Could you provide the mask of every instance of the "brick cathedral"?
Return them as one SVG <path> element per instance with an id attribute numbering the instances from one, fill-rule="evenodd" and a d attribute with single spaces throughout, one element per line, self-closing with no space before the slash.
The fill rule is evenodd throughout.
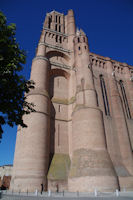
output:
<path id="1" fill-rule="evenodd" d="M 119 189 L 133 190 L 133 67 L 123 63 L 90 52 L 87 37 L 83 30 L 76 29 L 73 10 L 69 10 L 67 15 L 54 11 L 47 13 L 38 45 L 35 57 L 32 63 L 31 75 L 30 79 L 35 82 L 35 88 L 30 91 L 27 96 L 27 102 L 34 102 L 36 112 L 24 116 L 24 122 L 29 126 L 25 128 L 18 127 L 13 172 L 10 188 L 16 191 L 33 191 L 41 189 L 41 183 L 44 187 L 44 190 L 58 191 L 92 191 L 96 188 L 100 191 L 112 191 Z"/>

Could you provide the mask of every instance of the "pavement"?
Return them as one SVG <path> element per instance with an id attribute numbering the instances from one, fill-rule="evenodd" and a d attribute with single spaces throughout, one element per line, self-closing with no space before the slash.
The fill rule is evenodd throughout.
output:
<path id="1" fill-rule="evenodd" d="M 57 193 L 51 193 L 45 192 L 41 195 L 40 193 L 37 194 L 33 193 L 13 193 L 13 194 L 10 192 L 5 192 L 1 195 L 0 200 L 96 200 L 94 199 L 99 200 L 133 200 L 133 192 L 121 192 L 115 193 L 117 192 L 107 193 L 99 193 L 101 192 L 93 193 L 67 193 L 69 192 L 61 193 L 63 192 Z"/>

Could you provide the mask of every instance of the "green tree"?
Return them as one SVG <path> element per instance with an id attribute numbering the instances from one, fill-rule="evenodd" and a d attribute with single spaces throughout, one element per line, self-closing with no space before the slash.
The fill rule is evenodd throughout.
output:
<path id="1" fill-rule="evenodd" d="M 28 114 L 35 111 L 33 108 L 34 104 L 26 102 L 26 95 L 23 95 L 27 93 L 28 93 L 31 88 L 34 88 L 34 82 L 25 80 L 25 79 L 21 74 L 20 76 L 20 72 L 23 68 L 23 64 L 25 64 L 26 60 L 26 56 L 24 51 L 20 49 L 19 45 L 16 41 L 15 35 L 16 33 L 16 28 L 15 24 L 11 24 L 7 25 L 7 23 L 6 18 L 2 12 L 0 12 L 0 139 L 2 138 L 3 128 L 2 130 L 2 125 L 7 124 L 12 127 L 16 124 L 17 125 L 21 125 L 22 127 L 26 127 L 26 124 L 24 123 L 22 118 L 24 114 Z"/>

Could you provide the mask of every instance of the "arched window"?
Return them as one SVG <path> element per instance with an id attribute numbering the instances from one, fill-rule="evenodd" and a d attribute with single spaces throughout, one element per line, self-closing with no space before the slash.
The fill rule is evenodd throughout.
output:
<path id="1" fill-rule="evenodd" d="M 78 36 L 78 44 L 80 42 L 80 38 Z"/>
<path id="2" fill-rule="evenodd" d="M 126 94 L 123 82 L 122 80 L 119 81 L 120 85 L 120 86 L 122 98 L 123 103 L 127 117 L 127 118 L 131 119 L 131 115 L 128 103 Z"/>
<path id="3" fill-rule="evenodd" d="M 106 115 L 110 115 L 109 103 L 108 100 L 106 87 L 105 82 L 103 76 L 104 75 L 100 75 L 100 82 L 102 94 L 104 104 L 105 114 Z"/>

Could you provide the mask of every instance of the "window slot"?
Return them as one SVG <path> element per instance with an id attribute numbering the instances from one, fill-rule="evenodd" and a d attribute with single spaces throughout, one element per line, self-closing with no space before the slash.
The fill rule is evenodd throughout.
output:
<path id="1" fill-rule="evenodd" d="M 58 146 L 60 146 L 60 125 L 58 123 Z"/>
<path id="2" fill-rule="evenodd" d="M 51 28 L 51 24 L 52 20 L 50 16 L 48 19 L 48 28 L 50 29 Z"/>
<path id="3" fill-rule="evenodd" d="M 55 26 L 55 31 L 57 31 L 57 23 Z"/>
<path id="4" fill-rule="evenodd" d="M 60 22 L 60 15 L 59 17 L 59 24 Z"/>
<path id="5" fill-rule="evenodd" d="M 100 75 L 100 82 L 102 94 L 104 104 L 105 114 L 106 115 L 110 115 L 109 103 L 108 100 L 106 87 L 104 79 L 102 75 Z"/>
<path id="6" fill-rule="evenodd" d="M 57 34 L 55 40 L 56 38 L 56 42 L 58 42 L 58 36 Z"/>
<path id="7" fill-rule="evenodd" d="M 125 110 L 127 118 L 131 119 L 131 115 L 129 107 L 127 98 L 124 86 L 122 79 L 121 81 L 120 79 L 119 84 L 120 82 L 120 86 L 122 97 L 123 103 Z"/>
<path id="8" fill-rule="evenodd" d="M 57 14 L 56 16 L 56 24 L 57 22 Z"/>
<path id="9" fill-rule="evenodd" d="M 59 39 L 60 43 L 62 43 L 62 39 L 61 35 Z"/>
<path id="10" fill-rule="evenodd" d="M 60 113 L 61 109 L 61 106 L 59 105 L 58 110 Z"/>
<path id="11" fill-rule="evenodd" d="M 61 26 L 59 24 L 59 32 L 61 32 Z"/>

